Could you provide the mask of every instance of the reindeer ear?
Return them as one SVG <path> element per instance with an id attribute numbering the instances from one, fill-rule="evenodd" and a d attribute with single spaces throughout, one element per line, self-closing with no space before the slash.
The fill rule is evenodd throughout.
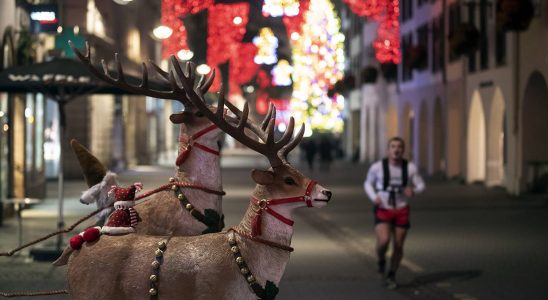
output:
<path id="1" fill-rule="evenodd" d="M 274 173 L 271 171 L 266 171 L 253 169 L 252 172 L 252 179 L 258 184 L 262 185 L 266 185 L 270 184 L 274 182 Z"/>
<path id="2" fill-rule="evenodd" d="M 191 114 L 187 112 L 178 112 L 180 113 L 176 113 L 169 116 L 170 120 L 175 124 L 180 124 L 186 122 L 188 122 L 191 116 Z"/>

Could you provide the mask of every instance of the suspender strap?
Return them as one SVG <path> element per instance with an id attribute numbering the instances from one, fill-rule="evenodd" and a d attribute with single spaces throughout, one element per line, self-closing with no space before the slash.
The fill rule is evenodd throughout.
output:
<path id="1" fill-rule="evenodd" d="M 383 191 L 386 191 L 388 188 L 390 180 L 390 175 L 388 159 L 386 158 L 382 160 L 383 174 Z"/>

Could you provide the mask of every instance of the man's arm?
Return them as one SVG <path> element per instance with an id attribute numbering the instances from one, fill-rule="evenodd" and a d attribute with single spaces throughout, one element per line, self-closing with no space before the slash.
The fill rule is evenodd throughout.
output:
<path id="1" fill-rule="evenodd" d="M 423 179 L 418 172 L 417 167 L 413 164 L 412 163 L 408 166 L 410 167 L 409 174 L 410 172 L 412 185 L 413 193 L 420 193 L 424 191 L 425 189 L 425 184 Z"/>
<path id="2" fill-rule="evenodd" d="M 380 200 L 378 196 L 374 186 L 375 186 L 377 178 L 377 165 L 375 164 L 370 167 L 370 168 L 367 174 L 366 180 L 364 182 L 364 189 L 369 198 L 371 202 L 375 204 L 379 204 Z"/>

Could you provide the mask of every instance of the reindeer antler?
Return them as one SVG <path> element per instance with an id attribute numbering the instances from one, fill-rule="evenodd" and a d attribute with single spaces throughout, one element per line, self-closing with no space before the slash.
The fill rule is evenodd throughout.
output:
<path id="1" fill-rule="evenodd" d="M 274 132 L 275 116 L 276 112 L 275 107 L 271 104 L 269 112 L 260 127 L 249 120 L 248 116 L 249 112 L 249 107 L 246 102 L 242 112 L 233 106 L 233 112 L 240 118 L 239 123 L 235 126 L 230 125 L 224 117 L 224 107 L 227 102 L 222 89 L 219 95 L 216 112 L 212 112 L 208 107 L 203 96 L 212 84 L 216 72 L 213 70 L 211 75 L 202 77 L 195 89 L 194 89 L 191 74 L 190 66 L 188 63 L 186 68 L 189 75 L 185 75 L 176 58 L 172 55 L 171 59 L 172 67 L 182 84 L 184 89 L 187 93 L 189 99 L 193 104 L 199 110 L 215 124 L 225 132 L 237 140 L 251 149 L 266 156 L 272 167 L 277 167 L 287 163 L 286 157 L 289 152 L 299 143 L 303 136 L 304 132 L 304 123 L 301 127 L 296 137 L 292 140 L 294 128 L 294 119 L 291 117 L 287 128 L 283 136 L 276 142 L 274 139 Z M 250 126 L 252 130 L 264 143 L 253 139 L 246 135 L 244 131 L 246 126 Z"/>
<path id="2" fill-rule="evenodd" d="M 162 91 L 151 89 L 149 86 L 148 69 L 145 63 L 142 63 L 143 70 L 141 83 L 139 86 L 135 86 L 128 83 L 125 77 L 121 63 L 118 57 L 118 53 L 115 54 L 115 60 L 117 67 L 118 76 L 115 78 L 110 75 L 104 59 L 101 60 L 103 72 L 100 72 L 91 62 L 91 50 L 88 42 L 86 42 L 86 53 L 85 55 L 77 49 L 73 43 L 69 40 L 69 44 L 78 58 L 87 66 L 91 73 L 92 73 L 100 79 L 120 88 L 133 93 L 145 95 L 157 98 L 176 100 L 182 102 L 185 106 L 192 105 L 187 96 L 184 90 L 180 88 L 172 74 L 161 69 L 161 68 L 151 61 L 148 62 L 152 67 L 164 80 L 168 81 L 171 87 L 170 91 Z M 194 73 L 189 76 L 189 82 L 194 82 Z"/>

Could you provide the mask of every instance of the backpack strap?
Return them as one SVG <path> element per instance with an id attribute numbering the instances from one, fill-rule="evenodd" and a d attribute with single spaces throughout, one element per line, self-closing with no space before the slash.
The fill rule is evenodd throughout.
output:
<path id="1" fill-rule="evenodd" d="M 408 184 L 408 161 L 404 159 L 402 161 L 402 166 L 401 164 L 402 170 L 402 187 L 406 187 Z"/>
<path id="2" fill-rule="evenodd" d="M 387 158 L 386 158 L 382 160 L 383 176 L 383 189 L 385 192 L 388 188 L 390 180 L 390 174 L 388 160 Z"/>

